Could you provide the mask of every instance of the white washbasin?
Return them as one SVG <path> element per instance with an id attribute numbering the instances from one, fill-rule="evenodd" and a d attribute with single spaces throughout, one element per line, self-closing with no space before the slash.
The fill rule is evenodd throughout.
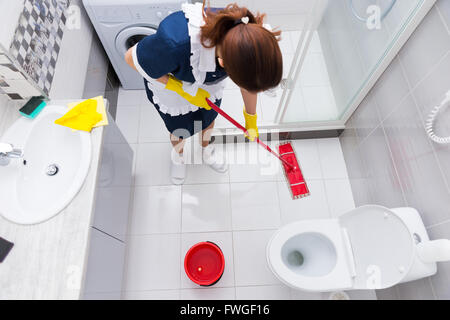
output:
<path id="1" fill-rule="evenodd" d="M 54 124 L 55 120 L 67 112 L 67 107 L 61 106 L 47 106 L 36 119 L 30 120 L 22 117 L 16 121 L 0 139 L 4 143 L 9 143 L 24 151 L 24 159 L 14 159 L 6 166 L 0 166 L 0 215 L 12 222 L 20 224 L 35 224 L 43 222 L 53 217 L 62 211 L 74 198 L 82 187 L 88 173 L 92 155 L 92 147 L 90 133 L 76 131 Z M 54 176 L 48 175 L 48 168 L 53 165 L 57 165 L 58 171 Z"/>

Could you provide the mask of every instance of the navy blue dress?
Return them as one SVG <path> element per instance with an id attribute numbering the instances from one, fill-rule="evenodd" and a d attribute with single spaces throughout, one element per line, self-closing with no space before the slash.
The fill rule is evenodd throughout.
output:
<path id="1" fill-rule="evenodd" d="M 170 15 L 161 22 L 156 34 L 148 36 L 140 41 L 137 45 L 136 54 L 140 67 L 152 78 L 157 79 L 170 73 L 180 80 L 191 83 L 195 83 L 195 80 L 190 62 L 191 50 L 190 37 L 188 31 L 188 20 L 181 10 Z M 144 79 L 147 96 L 149 100 L 156 108 L 170 133 L 174 133 L 178 128 L 185 132 L 189 132 L 189 136 L 174 134 L 182 138 L 186 138 L 207 128 L 214 121 L 218 114 L 213 110 L 200 109 L 194 112 L 190 112 L 184 115 L 174 116 L 161 112 L 159 106 L 153 102 L 153 93 L 148 87 L 146 78 Z M 227 77 L 225 70 L 216 62 L 216 68 L 215 72 L 207 72 L 204 84 L 213 84 L 223 80 Z M 214 102 L 220 107 L 221 99 Z M 194 125 L 197 122 L 201 120 L 202 126 Z"/>

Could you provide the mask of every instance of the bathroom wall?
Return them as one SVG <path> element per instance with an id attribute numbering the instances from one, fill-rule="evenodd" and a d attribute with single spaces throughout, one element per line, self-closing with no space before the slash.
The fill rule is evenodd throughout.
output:
<path id="1" fill-rule="evenodd" d="M 109 61 L 86 13 L 81 0 L 70 0 L 71 7 L 68 12 L 68 16 L 75 24 L 75 28 L 65 28 L 53 76 L 49 97 L 54 100 L 76 99 L 87 98 L 99 95 L 106 95 L 109 101 L 110 108 L 114 108 L 116 103 L 118 82 L 113 71 L 111 71 Z M 0 0 L 0 18 L 2 18 L 2 26 L 7 23 L 7 27 L 0 30 L 0 40 L 4 48 L 10 48 L 19 19 L 24 7 L 24 1 L 18 1 L 9 7 L 11 0 Z M 32 90 L 35 85 L 28 81 L 28 85 L 22 84 L 25 89 L 26 94 L 21 96 L 20 99 L 35 95 L 43 94 L 38 90 Z M 6 61 L 7 57 L 0 55 L 0 65 Z M 11 89 L 0 88 L 0 94 Z M 18 61 L 13 62 L 20 68 Z M 2 75 L 0 66 L 0 78 Z"/>
<path id="2" fill-rule="evenodd" d="M 4 85 L 0 93 L 6 93 L 12 99 L 25 99 L 35 95 L 48 95 L 53 83 L 56 66 L 62 45 L 62 40 L 66 29 L 65 25 L 71 11 L 65 9 L 69 6 L 70 0 L 60 1 L 28 0 L 8 1 L 0 0 L 0 16 L 2 23 L 2 29 L 0 33 L 0 42 L 3 52 L 0 71 L 0 76 Z M 72 4 L 77 5 L 77 0 L 73 0 Z M 65 64 L 65 60 L 57 65 Z M 69 53 L 73 55 L 74 49 Z M 13 75 L 14 71 L 18 76 Z"/>
<path id="3" fill-rule="evenodd" d="M 432 107 L 440 103 L 450 88 L 450 0 L 439 0 L 432 9 L 349 121 L 346 129 L 340 139 L 346 162 L 356 205 L 377 204 L 392 207 L 412 206 L 419 210 L 432 239 L 443 238 L 450 238 L 450 146 L 439 146 L 429 140 L 424 129 L 424 122 Z M 390 289 L 377 291 L 378 299 L 450 299 L 450 263 L 439 263 L 438 275 L 411 283 L 402 284 Z M 439 132 L 444 135 L 450 135 L 450 109 L 439 120 Z"/>
<path id="4" fill-rule="evenodd" d="M 233 1 L 227 0 L 210 0 L 211 6 L 216 7 L 224 7 L 232 2 L 247 7 L 255 13 L 259 11 L 259 12 L 267 14 L 267 23 L 271 24 L 274 27 L 278 27 L 282 30 L 286 31 L 291 30 L 298 30 L 302 29 L 306 17 L 314 1 L 306 0 L 237 0 Z M 204 2 L 199 0 L 196 2 Z"/>
<path id="5" fill-rule="evenodd" d="M 349 0 L 335 0 L 329 2 L 317 31 L 319 36 L 338 109 L 343 113 L 347 108 L 351 100 L 358 91 L 363 82 L 367 79 L 399 31 L 418 4 L 421 0 L 397 0 L 393 8 L 382 22 L 379 29 L 369 30 L 364 22 L 360 21 L 353 15 L 349 5 Z M 368 6 L 377 1 L 371 0 L 352 1 L 357 14 L 364 16 Z M 385 5 L 380 8 L 387 9 L 387 4 L 391 1 L 386 1 Z"/>
<path id="6" fill-rule="evenodd" d="M 0 45 L 0 95 L 13 100 L 21 100 L 27 97 L 34 96 L 38 96 L 43 94 L 34 82 L 30 80 L 27 74 L 10 55 L 7 49 Z"/>
<path id="7" fill-rule="evenodd" d="M 0 127 L 1 127 L 5 118 L 5 116 L 7 109 L 6 107 L 9 100 L 9 98 L 5 95 L 1 95 L 0 93 Z"/>
<path id="8" fill-rule="evenodd" d="M 85 11 L 81 0 L 72 0 L 70 4 L 80 8 L 80 21 L 79 28 L 66 29 L 64 35 L 61 47 L 60 55 L 56 66 L 56 70 L 52 87 L 50 93 L 50 98 L 55 99 L 68 99 L 82 98 L 84 90 L 86 77 L 94 30 Z"/>
<path id="9" fill-rule="evenodd" d="M 81 0 L 71 0 L 71 5 L 79 8 L 80 20 L 79 28 L 66 29 L 65 31 L 60 53 L 56 68 L 53 84 L 50 93 L 50 98 L 55 100 L 60 99 L 74 99 L 89 98 L 100 95 L 106 95 L 109 102 L 110 111 L 116 107 L 118 81 L 114 81 L 115 77 L 106 54 L 85 10 Z"/>
<path id="10" fill-rule="evenodd" d="M 24 0 L 13 0 L 15 1 L 7 0 L 0 0 L 0 19 L 1 23 L 0 34 L 0 44 L 7 48 L 8 48 L 12 41 L 19 17 L 23 9 Z"/>
<path id="11" fill-rule="evenodd" d="M 28 75 L 47 96 L 52 85 L 55 68 L 59 53 L 68 15 L 69 0 L 60 1 L 36 0 L 25 0 L 22 13 L 19 18 L 12 42 L 8 52 L 17 63 Z"/>

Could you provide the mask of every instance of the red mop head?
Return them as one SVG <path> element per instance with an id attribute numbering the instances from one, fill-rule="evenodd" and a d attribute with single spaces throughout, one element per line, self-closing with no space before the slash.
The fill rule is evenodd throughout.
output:
<path id="1" fill-rule="evenodd" d="M 294 150 L 290 142 L 286 142 L 278 146 L 279 152 L 281 158 L 292 165 L 292 167 L 283 162 L 282 162 L 284 174 L 289 185 L 293 199 L 298 199 L 306 197 L 310 195 L 309 190 L 304 178 Z"/>

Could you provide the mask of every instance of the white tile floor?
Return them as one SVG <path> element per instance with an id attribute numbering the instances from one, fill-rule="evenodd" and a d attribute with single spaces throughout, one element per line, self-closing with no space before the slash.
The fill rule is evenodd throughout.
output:
<path id="1" fill-rule="evenodd" d="M 326 294 L 307 293 L 293 290 L 278 281 L 267 266 L 265 252 L 267 241 L 280 226 L 303 219 L 318 219 L 336 216 L 355 207 L 340 145 L 338 139 L 302 140 L 293 143 L 312 194 L 309 198 L 293 201 L 284 180 L 278 160 L 254 144 L 216 145 L 229 164 L 229 171 L 221 175 L 200 164 L 189 164 L 185 186 L 173 186 L 170 181 L 170 151 L 169 135 L 153 106 L 148 102 L 144 91 L 130 91 L 120 90 L 117 114 L 117 124 L 135 152 L 134 175 L 134 199 L 132 207 L 127 240 L 127 257 L 122 295 L 124 299 L 326 299 Z M 222 248 L 226 261 L 225 274 L 213 288 L 199 288 L 188 279 L 184 272 L 183 263 L 185 253 L 193 244 L 206 240 L 213 241 Z M 224 103 L 228 112 L 240 119 L 242 111 L 239 90 L 233 83 L 229 81 L 225 94 Z M 185 150 L 186 158 L 196 161 L 199 149 L 197 137 L 188 140 Z M 286 54 L 293 54 L 294 47 L 293 40 L 299 33 L 291 32 L 281 44 Z M 267 103 L 269 96 L 260 99 L 259 112 L 270 118 L 274 102 Z M 318 52 L 321 43 L 311 46 Z M 217 126 L 226 123 L 218 117 Z M 366 293 L 363 297 L 375 297 Z M 352 297 L 358 297 L 358 293 L 353 293 Z"/>
<path id="2" fill-rule="evenodd" d="M 270 272 L 266 262 L 265 249 L 268 239 L 282 225 L 303 219 L 318 219 L 336 216 L 354 207 L 353 199 L 340 146 L 338 139 L 304 140 L 293 142 L 312 193 L 311 197 L 295 201 L 291 199 L 277 160 L 254 144 L 216 145 L 229 162 L 229 171 L 224 174 L 219 174 L 200 164 L 189 166 L 186 184 L 182 186 L 172 186 L 169 177 L 171 145 L 162 138 L 169 139 L 157 114 L 145 109 L 153 108 L 139 91 L 121 91 L 117 122 L 135 151 L 134 184 L 134 198 L 129 227 L 126 268 L 122 295 L 124 299 L 323 299 L 326 295 L 294 291 L 283 284 Z M 184 255 L 193 244 L 206 240 L 213 241 L 222 248 L 226 261 L 225 274 L 213 288 L 199 288 L 188 279 L 183 270 Z M 187 142 L 186 149 L 191 158 L 198 152 L 197 140 L 195 136 Z M 135 109 L 139 110 L 140 117 L 134 117 Z"/>

